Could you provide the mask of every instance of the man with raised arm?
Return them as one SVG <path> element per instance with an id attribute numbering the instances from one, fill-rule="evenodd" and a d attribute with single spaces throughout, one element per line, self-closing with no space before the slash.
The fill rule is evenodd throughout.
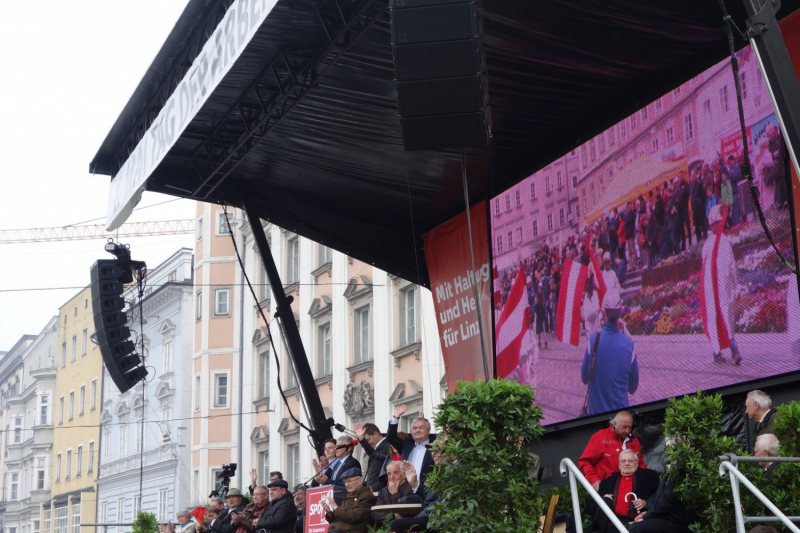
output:
<path id="1" fill-rule="evenodd" d="M 400 451 L 404 461 L 409 461 L 414 467 L 418 474 L 420 483 L 424 486 L 427 476 L 432 470 L 434 466 L 434 461 L 430 451 L 424 445 L 434 442 L 437 434 L 431 434 L 431 423 L 421 414 L 412 421 L 411 430 L 411 435 L 402 440 L 397 434 L 400 417 L 408 411 L 407 405 L 403 404 L 396 407 L 388 428 L 386 439 L 395 449 Z"/>

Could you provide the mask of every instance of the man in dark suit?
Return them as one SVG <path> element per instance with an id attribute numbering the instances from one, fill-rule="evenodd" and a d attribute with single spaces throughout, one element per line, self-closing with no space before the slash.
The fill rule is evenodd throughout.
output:
<path id="1" fill-rule="evenodd" d="M 666 475 L 661 479 L 655 494 L 647 503 L 643 512 L 636 517 L 634 524 L 629 525 L 628 528 L 631 533 L 690 533 L 689 526 L 697 520 L 697 515 L 686 507 L 674 493 L 674 487 L 670 479 Z"/>
<path id="2" fill-rule="evenodd" d="M 774 428 L 774 424 L 777 418 L 777 411 L 772 406 L 771 398 L 765 393 L 759 390 L 755 390 L 748 393 L 745 404 L 747 417 L 756 422 L 755 433 L 756 438 L 765 434 L 775 434 Z"/>
<path id="3" fill-rule="evenodd" d="M 355 426 L 355 430 L 358 440 L 365 452 L 369 457 L 365 482 L 374 492 L 378 492 L 386 486 L 386 473 L 384 467 L 389 451 L 389 442 L 379 430 L 375 424 L 369 423 L 362 426 L 360 423 Z"/>
<path id="4" fill-rule="evenodd" d="M 210 533 L 230 533 L 236 528 L 231 526 L 231 513 L 241 513 L 245 508 L 248 502 L 244 501 L 241 491 L 235 488 L 231 488 L 228 492 L 226 498 L 228 505 L 228 509 L 221 511 L 219 517 L 215 519 L 207 526 Z M 212 504 L 219 506 L 221 502 L 216 502 L 212 501 Z"/>
<path id="5" fill-rule="evenodd" d="M 638 467 L 639 460 L 636 453 L 631 450 L 623 450 L 619 456 L 619 470 L 601 482 L 598 491 L 606 505 L 625 526 L 633 521 L 638 514 L 642 512 L 651 496 L 655 494 L 659 484 L 659 476 L 654 470 Z M 591 500 L 587 506 L 587 512 L 594 515 L 594 529 L 600 533 L 616 533 L 616 527 L 601 508 Z"/>
<path id="6" fill-rule="evenodd" d="M 419 477 L 420 483 L 424 487 L 427 476 L 432 470 L 434 466 L 434 461 L 430 451 L 424 445 L 431 443 L 436 440 L 436 434 L 431 434 L 431 426 L 429 421 L 423 417 L 422 413 L 412 421 L 411 435 L 402 440 L 397 434 L 400 417 L 409 410 L 407 405 L 403 404 L 396 407 L 385 438 L 395 449 L 400 451 L 403 460 L 412 463 Z"/>
<path id="7" fill-rule="evenodd" d="M 256 530 L 266 533 L 294 533 L 295 526 L 297 521 L 297 516 L 292 494 L 288 490 L 288 484 L 285 480 L 277 479 L 268 484 L 269 496 L 271 503 L 268 509 L 261 514 L 256 525 Z"/>
<path id="8" fill-rule="evenodd" d="M 312 486 L 329 485 L 333 485 L 344 489 L 344 480 L 341 473 L 353 469 L 361 470 L 361 465 L 352 455 L 354 445 L 354 441 L 348 436 L 341 436 L 337 438 L 336 453 L 338 462 L 330 469 L 325 473 L 318 474 L 314 479 Z"/>

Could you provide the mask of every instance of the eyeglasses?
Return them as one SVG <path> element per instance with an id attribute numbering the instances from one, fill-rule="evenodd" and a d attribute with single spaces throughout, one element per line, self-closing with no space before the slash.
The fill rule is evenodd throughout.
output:
<path id="1" fill-rule="evenodd" d="M 638 460 L 634 459 L 628 460 L 621 459 L 620 462 L 621 463 L 628 463 L 632 464 L 634 463 L 638 463 Z"/>
<path id="2" fill-rule="evenodd" d="M 260 496 L 264 496 L 268 493 L 264 492 L 257 492 L 253 493 L 254 496 L 258 495 Z"/>

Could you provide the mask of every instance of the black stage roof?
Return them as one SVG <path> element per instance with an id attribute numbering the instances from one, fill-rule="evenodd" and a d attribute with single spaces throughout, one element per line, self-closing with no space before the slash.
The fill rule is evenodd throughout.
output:
<path id="1" fill-rule="evenodd" d="M 396 100 L 387 0 L 279 0 L 250 44 L 148 180 L 147 189 L 182 197 L 240 206 L 243 195 L 253 197 L 262 218 L 412 281 L 428 285 L 421 236 L 465 209 L 458 152 L 403 152 Z M 493 128 L 490 148 L 468 150 L 468 178 L 472 204 L 504 190 L 652 100 L 726 57 L 728 49 L 718 0 L 482 0 Z M 90 171 L 114 176 L 223 15 L 232 0 L 192 0 L 90 164 Z M 727 8 L 739 28 L 744 28 L 745 12 L 742 0 L 728 0 Z M 780 19 L 797 10 L 800 0 L 784 0 Z M 746 44 L 737 35 L 737 48 Z"/>

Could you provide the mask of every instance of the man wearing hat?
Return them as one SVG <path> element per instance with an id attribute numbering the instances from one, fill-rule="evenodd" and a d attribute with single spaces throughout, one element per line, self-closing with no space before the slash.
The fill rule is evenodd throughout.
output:
<path id="1" fill-rule="evenodd" d="M 256 527 L 257 533 L 293 533 L 297 519 L 296 509 L 294 503 L 292 495 L 288 492 L 288 484 L 285 480 L 277 479 L 267 485 L 269 492 L 269 499 L 271 503 L 258 519 Z"/>
<path id="2" fill-rule="evenodd" d="M 327 507 L 326 518 L 329 524 L 328 533 L 338 532 L 343 533 L 367 533 L 371 518 L 371 509 L 376 501 L 371 489 L 363 484 L 362 472 L 360 468 L 350 468 L 342 473 L 341 477 L 348 493 L 340 505 L 330 496 L 326 497 L 324 501 Z"/>
<path id="3" fill-rule="evenodd" d="M 224 509 L 218 501 L 215 503 L 215 507 L 220 508 L 220 513 L 218 517 L 210 522 L 208 526 L 209 533 L 230 533 L 237 528 L 231 526 L 231 516 L 233 512 L 240 513 L 245 509 L 247 504 L 243 499 L 242 493 L 236 488 L 230 488 L 226 496 L 226 500 L 228 504 L 228 510 Z"/>
<path id="4" fill-rule="evenodd" d="M 711 208 L 708 217 L 714 236 L 707 239 L 703 246 L 698 297 L 704 332 L 709 341 L 714 363 L 723 363 L 725 359 L 721 351 L 729 348 L 734 365 L 739 365 L 742 360 L 734 334 L 734 300 L 737 282 L 736 269 L 732 245 L 729 237 L 724 232 L 728 209 L 720 204 Z"/>
<path id="5" fill-rule="evenodd" d="M 618 291 L 612 291 L 610 287 L 604 299 L 603 304 L 606 321 L 600 332 L 591 333 L 581 368 L 581 381 L 588 386 L 588 415 L 618 410 L 629 406 L 628 394 L 634 394 L 638 388 L 639 378 L 639 369 L 632 339 L 622 331 L 619 321 L 621 317 L 621 299 Z"/>

